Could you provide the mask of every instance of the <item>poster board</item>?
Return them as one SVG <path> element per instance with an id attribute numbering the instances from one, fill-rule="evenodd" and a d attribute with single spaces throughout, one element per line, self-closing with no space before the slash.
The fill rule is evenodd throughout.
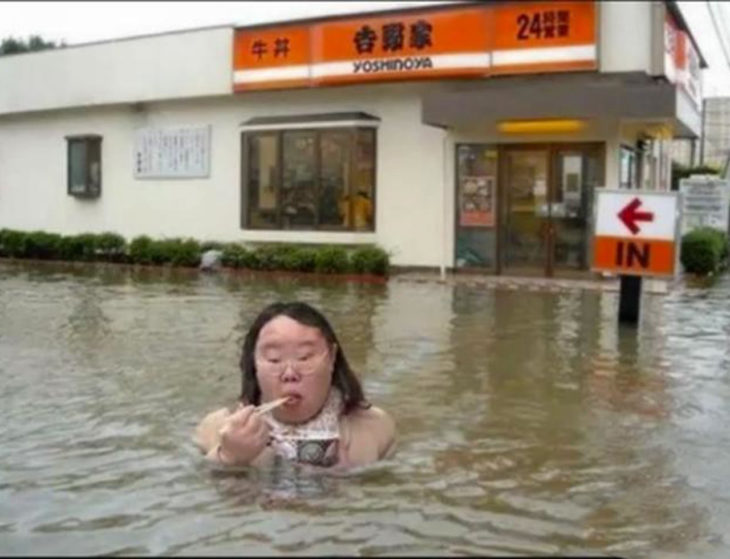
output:
<path id="1" fill-rule="evenodd" d="M 478 176 L 460 176 L 459 194 L 460 226 L 477 227 L 494 227 L 494 222 L 495 184 L 496 180 L 494 176 L 482 175 Z"/>
<path id="2" fill-rule="evenodd" d="M 135 179 L 194 178 L 207 178 L 210 174 L 210 139 L 211 133 L 209 124 L 204 126 L 185 126 L 162 128 L 140 128 L 135 131 L 133 166 Z"/>
<path id="3" fill-rule="evenodd" d="M 715 176 L 695 175 L 680 181 L 680 191 L 682 195 L 682 234 L 686 234 L 692 230 L 701 227 L 711 227 L 722 230 L 727 233 L 730 225 L 730 182 Z"/>

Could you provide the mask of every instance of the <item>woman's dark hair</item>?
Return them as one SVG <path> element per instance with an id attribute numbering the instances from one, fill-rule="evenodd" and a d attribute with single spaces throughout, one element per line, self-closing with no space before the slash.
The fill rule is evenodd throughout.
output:
<path id="1" fill-rule="evenodd" d="M 371 405 L 365 400 L 361 384 L 350 367 L 339 342 L 331 326 L 325 317 L 313 307 L 303 302 L 276 302 L 263 309 L 253 322 L 245 337 L 240 365 L 242 373 L 242 386 L 241 401 L 247 404 L 260 405 L 261 392 L 256 373 L 254 353 L 261 329 L 271 320 L 282 315 L 286 316 L 304 325 L 317 328 L 322 334 L 331 348 L 336 343 L 336 351 L 332 381 L 332 385 L 338 388 L 342 394 L 345 414 L 357 408 L 366 408 Z"/>

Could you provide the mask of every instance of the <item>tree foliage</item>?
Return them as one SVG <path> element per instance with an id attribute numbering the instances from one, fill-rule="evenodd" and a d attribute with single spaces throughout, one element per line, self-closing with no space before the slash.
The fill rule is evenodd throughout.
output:
<path id="1" fill-rule="evenodd" d="M 47 41 L 37 35 L 30 35 L 27 40 L 21 38 L 7 37 L 0 41 L 0 56 L 4 55 L 24 53 L 64 47 L 66 46 L 64 41 L 57 43 L 53 41 Z"/>

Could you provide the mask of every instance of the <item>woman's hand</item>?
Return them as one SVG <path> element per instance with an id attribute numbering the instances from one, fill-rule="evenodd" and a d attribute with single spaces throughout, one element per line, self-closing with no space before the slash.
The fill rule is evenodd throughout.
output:
<path id="1" fill-rule="evenodd" d="M 230 416 L 219 432 L 220 442 L 216 452 L 218 461 L 225 465 L 248 465 L 259 455 L 268 444 L 270 435 L 269 427 L 266 423 L 255 411 L 255 406 L 249 405 L 240 408 Z"/>

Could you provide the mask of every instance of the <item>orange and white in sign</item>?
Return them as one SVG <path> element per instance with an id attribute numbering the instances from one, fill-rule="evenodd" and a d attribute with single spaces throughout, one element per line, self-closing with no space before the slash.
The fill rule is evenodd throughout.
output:
<path id="1" fill-rule="evenodd" d="M 664 193 L 617 190 L 597 190 L 592 270 L 631 275 L 645 275 L 668 276 L 674 275 L 675 271 L 678 224 L 679 222 L 677 198 L 676 193 Z"/>

